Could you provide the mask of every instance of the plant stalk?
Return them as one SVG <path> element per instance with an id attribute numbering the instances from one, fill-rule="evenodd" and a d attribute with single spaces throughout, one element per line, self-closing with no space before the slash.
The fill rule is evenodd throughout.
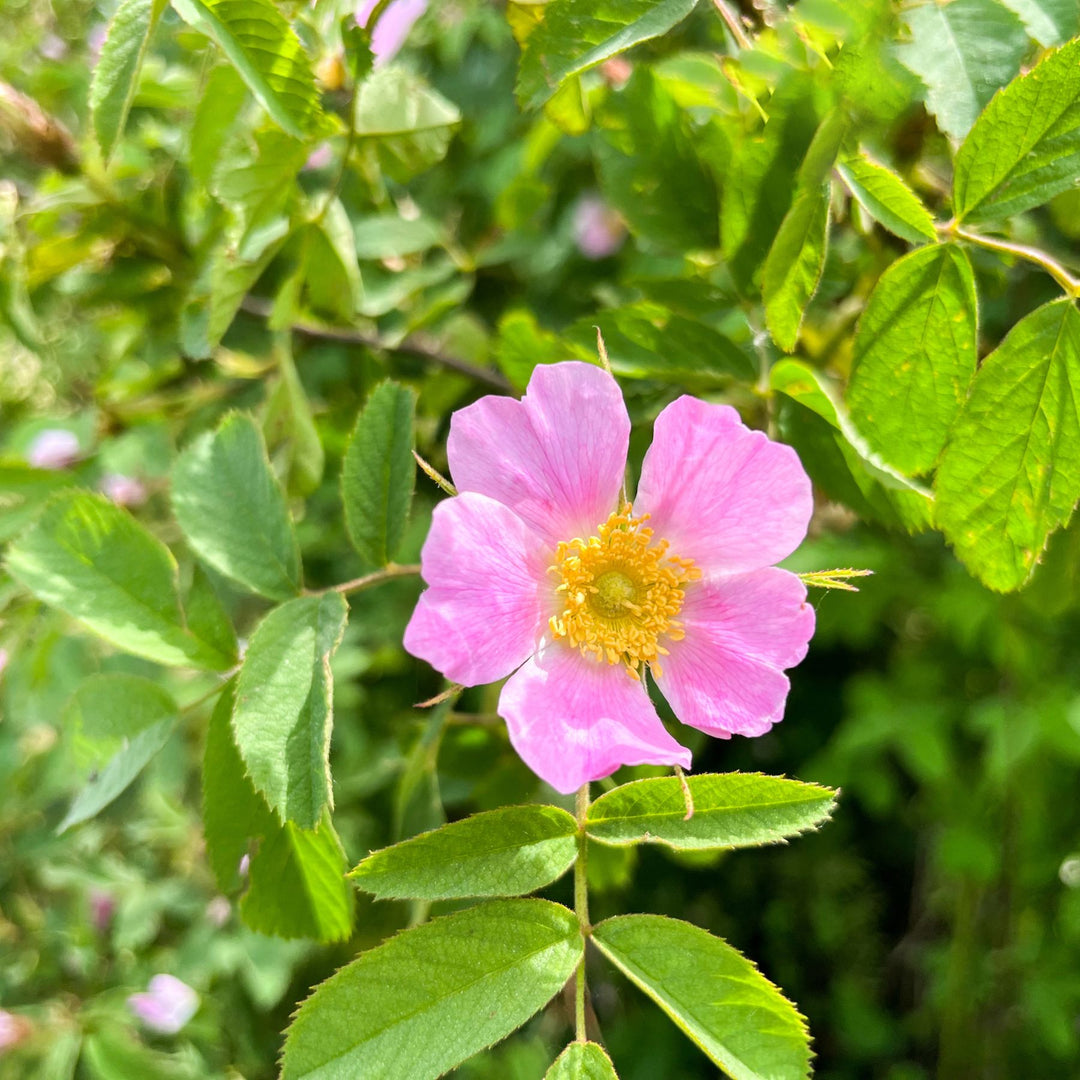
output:
<path id="1" fill-rule="evenodd" d="M 578 851 L 574 869 L 574 888 L 575 910 L 581 930 L 583 946 L 591 930 L 588 911 L 587 865 L 587 839 L 585 833 L 585 819 L 589 804 L 589 785 L 587 781 L 576 793 L 576 818 L 578 825 L 577 843 Z M 578 1042 L 587 1042 L 586 1021 L 586 985 L 585 956 L 584 948 L 575 977 L 575 1037 Z"/>

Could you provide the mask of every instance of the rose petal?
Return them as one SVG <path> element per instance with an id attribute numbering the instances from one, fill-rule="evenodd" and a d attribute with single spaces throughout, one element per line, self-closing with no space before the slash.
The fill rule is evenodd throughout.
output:
<path id="1" fill-rule="evenodd" d="M 394 57 L 404 44 L 413 26 L 427 8 L 427 0 L 395 0 L 386 8 L 371 34 L 371 46 L 375 66 L 379 67 Z"/>
<path id="2" fill-rule="evenodd" d="M 499 713 L 506 720 L 512 745 L 529 767 L 556 790 L 568 795 L 586 782 L 606 777 L 623 765 L 643 764 L 690 765 L 691 752 L 679 745 L 665 729 L 642 684 L 630 677 L 622 665 L 610 665 L 585 658 L 578 650 L 556 642 L 525 663 L 505 684 L 499 702 Z"/>
<path id="3" fill-rule="evenodd" d="M 666 407 L 656 419 L 653 443 L 645 455 L 634 513 L 649 513 L 656 535 L 670 541 L 673 554 L 694 559 L 706 573 L 738 573 L 769 566 L 790 554 L 804 538 L 812 510 L 811 484 L 794 450 L 744 426 L 733 407 L 709 404 L 685 395 Z"/>
<path id="4" fill-rule="evenodd" d="M 600 368 L 579 361 L 537 366 L 521 401 L 491 395 L 453 414 L 447 452 L 453 479 L 459 490 L 483 493 L 503 503 L 552 543 L 594 533 L 615 507 L 622 482 L 631 425 L 618 387 L 613 378 Z"/>
<path id="5" fill-rule="evenodd" d="M 451 680 L 470 687 L 504 678 L 534 652 L 548 613 L 542 596 L 548 581 L 543 542 L 508 508 L 484 495 L 466 493 L 438 504 L 422 554 L 422 575 L 429 587 L 421 596 L 404 636 L 406 651 L 426 661 Z"/>
<path id="6" fill-rule="evenodd" d="M 782 718 L 790 682 L 781 671 L 802 661 L 815 626 L 815 611 L 806 601 L 806 588 L 797 576 L 775 567 L 738 576 L 704 581 L 690 587 L 679 618 L 684 623 L 685 639 L 670 644 L 670 655 L 663 659 L 658 685 L 680 721 L 719 737 L 762 734 Z"/>

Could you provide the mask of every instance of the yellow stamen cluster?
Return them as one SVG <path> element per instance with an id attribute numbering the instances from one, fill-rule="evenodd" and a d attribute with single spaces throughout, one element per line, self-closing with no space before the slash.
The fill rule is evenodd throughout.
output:
<path id="1" fill-rule="evenodd" d="M 685 635 L 677 617 L 684 603 L 684 586 L 702 575 L 692 560 L 668 555 L 668 540 L 653 541 L 653 529 L 643 526 L 648 516 L 634 517 L 628 504 L 598 527 L 596 536 L 560 542 L 549 572 L 561 579 L 556 590 L 562 610 L 548 620 L 553 635 L 596 659 L 610 664 L 623 663 L 634 678 L 641 678 L 641 664 L 649 664 L 660 675 L 659 656 L 669 654 L 659 639 L 679 640 Z"/>

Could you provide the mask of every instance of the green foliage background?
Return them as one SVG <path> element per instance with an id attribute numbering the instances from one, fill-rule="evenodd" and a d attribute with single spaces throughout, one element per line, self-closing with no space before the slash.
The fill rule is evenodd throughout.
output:
<path id="1" fill-rule="evenodd" d="M 396 62 L 376 68 L 346 4 L 84 2 L 4 0 L 0 63 L 0 541 L 17 541 L 0 583 L 0 1005 L 30 1018 L 34 1036 L 0 1058 L 3 1080 L 273 1077 L 289 1017 L 317 982 L 394 931 L 460 907 L 458 901 L 375 901 L 342 885 L 337 868 L 446 820 L 548 796 L 509 748 L 490 687 L 425 711 L 412 707 L 445 687 L 399 645 L 419 584 L 407 576 L 350 596 L 347 628 L 332 598 L 294 597 L 299 582 L 322 589 L 417 556 L 439 488 L 419 473 L 410 518 L 398 436 L 414 402 L 417 449 L 444 473 L 448 414 L 481 394 L 523 387 L 535 363 L 594 356 L 599 325 L 635 424 L 631 458 L 639 462 L 656 412 L 682 391 L 724 400 L 798 449 L 817 486 L 818 513 L 792 568 L 869 567 L 859 594 L 815 592 L 819 630 L 793 684 L 785 722 L 761 739 L 711 742 L 684 728 L 698 771 L 768 771 L 843 789 L 830 825 L 785 846 L 721 853 L 590 846 L 593 920 L 638 911 L 690 920 L 749 954 L 809 1018 L 820 1077 L 912 1080 L 1066 1075 L 1080 1057 L 1080 674 L 1080 530 L 1068 521 L 1080 490 L 1080 335 L 1074 303 L 1080 211 L 1080 14 L 1073 2 L 974 0 L 895 6 L 883 0 L 747 4 L 743 23 L 705 2 L 433 3 Z M 600 1032 L 622 1080 L 715 1076 L 715 1068 L 610 962 L 592 955 L 589 981 Z M 318 791 L 273 761 L 274 657 L 317 640 L 333 658 L 332 778 Z M 122 535 L 158 619 L 138 646 L 95 598 L 96 579 L 41 566 L 53 520 L 66 516 L 95 537 Z M 573 1002 L 559 998 L 515 1035 L 452 1073 L 461 1080 L 540 1080 L 569 1037 Z M 202 1010 L 177 1039 L 138 1030 L 124 1000 L 167 969 L 200 991 Z M 106 692 L 131 704 L 138 781 L 98 814 L 103 770 L 120 746 L 115 732 L 94 730 L 88 700 Z M 627 223 L 626 243 L 604 259 L 586 259 L 574 241 L 578 200 L 598 193 Z M 78 435 L 80 458 L 62 473 L 27 468 L 24 456 L 39 431 L 60 426 Z M 94 491 L 110 473 L 138 477 L 149 496 L 133 513 L 155 541 Z M 283 62 L 262 70 L 244 43 L 244 16 L 259 22 Z M 312 732 L 323 730 L 330 684 L 319 674 L 301 699 Z M 239 653 L 234 630 L 259 656 L 223 698 L 212 698 Z M 264 835 L 263 862 L 246 884 L 235 873 L 248 834 Z M 388 475 L 394 497 L 383 519 L 355 512 Z M 628 66 L 606 62 L 612 18 L 627 25 Z M 279 565 L 227 535 L 251 519 Z M 244 475 L 233 484 L 219 459 L 226 433 Z M 1052 46 L 1064 46 L 1030 77 L 1013 82 Z M 543 895 L 569 902 L 566 878 Z"/>

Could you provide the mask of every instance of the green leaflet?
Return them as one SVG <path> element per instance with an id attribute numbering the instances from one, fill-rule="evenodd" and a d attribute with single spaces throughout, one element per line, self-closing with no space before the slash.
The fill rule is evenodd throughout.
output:
<path id="1" fill-rule="evenodd" d="M 195 109 L 188 140 L 188 168 L 193 178 L 201 185 L 208 187 L 218 166 L 219 157 L 242 108 L 248 92 L 247 87 L 231 64 L 226 62 L 215 65 L 207 75 L 204 91 Z"/>
<path id="2" fill-rule="evenodd" d="M 497 809 L 475 815 L 376 852 L 364 859 L 349 875 L 359 887 L 381 899 L 402 898 L 431 900 L 483 896 L 512 896 L 530 893 L 557 879 L 569 868 L 577 855 L 576 822 L 570 814 L 556 807 L 531 805 Z"/>
<path id="3" fill-rule="evenodd" d="M 810 1074 L 810 1045 L 804 1019 L 790 1002 L 746 958 L 722 940 L 691 924 L 655 915 L 625 915 L 606 920 L 594 928 L 592 939 L 603 954 L 658 1004 L 701 1049 L 734 1080 L 805 1080 Z"/>
<path id="4" fill-rule="evenodd" d="M 819 184 L 799 191 L 792 205 L 782 222 L 764 265 L 762 287 L 768 329 L 776 343 L 788 353 L 794 350 L 806 308 L 815 291 L 823 269 L 826 252 L 829 220 L 829 184 Z"/>
<path id="5" fill-rule="evenodd" d="M 576 917 L 566 908 L 540 899 L 492 901 L 403 932 L 357 958 L 318 988 L 299 1010 L 287 1035 L 281 1080 L 434 1080 L 457 1064 L 512 1032 L 542 1007 L 563 987 L 581 957 L 583 945 Z"/>
<path id="6" fill-rule="evenodd" d="M 238 869 L 243 855 L 250 855 L 247 884 L 240 908 L 245 923 L 255 931 L 287 938 L 308 937 L 329 942 L 347 937 L 352 928 L 354 897 L 344 877 L 345 857 L 328 813 L 324 813 L 316 830 L 302 830 L 292 823 L 281 824 L 250 782 L 233 739 L 229 720 L 234 706 L 235 684 L 229 684 L 220 698 L 209 723 L 203 766 L 203 817 L 208 857 L 221 890 L 232 893 L 241 883 Z"/>
<path id="7" fill-rule="evenodd" d="M 867 212 L 886 229 L 905 240 L 917 244 L 935 240 L 936 234 L 933 219 L 918 197 L 896 173 L 870 158 L 864 153 L 845 156 L 837 165 L 837 171 L 852 195 Z"/>
<path id="8" fill-rule="evenodd" d="M 165 665 L 220 669 L 231 667 L 231 659 L 208 642 L 198 639 L 183 624 L 177 589 L 177 566 L 169 550 L 129 514 L 101 496 L 75 490 L 58 494 L 35 523 L 9 549 L 6 566 L 11 575 L 44 602 L 65 612 L 119 648 Z"/>
<path id="9" fill-rule="evenodd" d="M 216 430 L 199 436 L 179 455 L 172 472 L 172 505 L 178 522 L 193 550 L 213 568 L 252 591 L 278 601 L 298 593 L 301 581 L 300 553 L 283 493 L 270 468 L 261 432 L 249 415 L 234 413 L 225 418 Z"/>
<path id="10" fill-rule="evenodd" d="M 415 463 L 413 456 L 413 418 L 416 396 L 413 390 L 386 380 L 374 389 L 358 418 L 346 449 L 342 473 L 342 495 L 348 532 L 355 548 L 370 565 L 385 566 L 396 554 L 406 527 L 414 489 Z"/>
<path id="11" fill-rule="evenodd" d="M 1042 306 L 1021 320 L 980 367 L 966 404 L 954 426 L 935 479 L 937 522 L 965 565 L 988 587 L 1002 592 L 1017 589 L 1028 580 L 1051 532 L 1067 522 L 1080 495 L 1080 314 L 1071 300 L 1060 300 Z"/>
<path id="12" fill-rule="evenodd" d="M 628 845 L 643 842 L 658 842 L 680 849 L 736 848 L 774 843 L 817 827 L 831 816 L 837 793 L 831 789 L 784 778 L 754 774 L 731 773 L 692 776 L 685 778 L 693 800 L 693 815 L 687 820 L 687 803 L 679 780 L 673 777 L 646 779 L 625 784 L 599 797 L 589 806 L 586 829 L 590 838 L 611 844 Z"/>
<path id="13" fill-rule="evenodd" d="M 170 0 L 178 14 L 193 27 L 216 42 L 251 91 L 277 125 L 295 138 L 304 138 L 324 129 L 325 123 L 310 62 L 295 32 L 271 0 Z"/>
<path id="14" fill-rule="evenodd" d="M 108 161 L 122 132 L 135 95 L 142 65 L 150 38 L 166 5 L 166 0 L 123 0 L 113 16 L 92 77 L 89 100 L 95 136 L 104 159 Z"/>
<path id="15" fill-rule="evenodd" d="M 867 517 L 916 532 L 929 526 L 931 509 L 930 492 L 883 461 L 870 448 L 855 428 L 837 394 L 823 375 L 799 361 L 783 359 L 770 370 L 770 386 L 789 400 L 781 401 L 780 424 L 782 436 L 794 446 L 811 477 L 833 498 L 840 500 Z"/>
<path id="16" fill-rule="evenodd" d="M 559 1056 L 545 1075 L 544 1080 L 619 1080 L 608 1056 L 600 1046 L 592 1042 L 580 1043 L 576 1042 L 570 1044 Z"/>
<path id="17" fill-rule="evenodd" d="M 977 299 L 973 274 L 966 254 L 955 245 L 932 245 L 916 250 L 891 265 L 878 281 L 858 324 L 854 345 L 853 368 L 846 399 L 854 422 L 871 447 L 904 474 L 917 475 L 932 470 L 944 445 L 951 425 L 963 405 L 977 362 Z"/>
<path id="18" fill-rule="evenodd" d="M 192 579 L 184 604 L 184 612 L 189 630 L 198 638 L 209 643 L 220 653 L 235 663 L 238 659 L 238 643 L 234 627 L 217 594 L 206 572 L 197 562 L 193 568 Z"/>
<path id="19" fill-rule="evenodd" d="M 304 829 L 315 829 L 325 809 L 333 803 L 328 757 L 332 718 L 332 678 L 329 662 L 344 633 L 348 612 L 346 602 L 338 592 L 296 598 L 271 611 L 254 630 L 238 680 L 232 724 L 237 744 L 253 784 L 283 820 L 295 822 Z"/>
<path id="20" fill-rule="evenodd" d="M 1080 167 L 1080 41 L 1074 41 L 1046 57 L 1041 63 L 997 94 L 973 127 L 957 154 L 953 185 L 956 219 L 1001 219 L 1049 201 L 1054 196 L 1073 187 Z"/>
<path id="21" fill-rule="evenodd" d="M 718 204 L 715 180 L 700 156 L 688 115 L 647 67 L 641 66 L 618 94 L 609 96 L 596 114 L 594 150 L 601 189 L 608 202 L 624 216 L 631 232 L 665 251 L 715 247 L 717 238 Z"/>
<path id="22" fill-rule="evenodd" d="M 78 743 L 101 764 L 78 794 L 58 828 L 61 832 L 94 816 L 120 795 L 135 779 L 142 769 L 165 744 L 176 723 L 178 710 L 170 695 L 148 678 L 124 674 L 93 675 L 79 686 L 64 711 L 64 726 L 73 732 Z"/>
<path id="23" fill-rule="evenodd" d="M 901 62 L 922 80 L 927 88 L 926 103 L 942 131 L 957 139 L 966 135 L 995 91 L 1013 78 L 1028 47 L 1028 38 L 1020 19 L 996 0 L 954 0 L 946 5 L 930 1 L 904 10 L 903 18 L 911 30 L 911 41 L 896 48 Z"/>
<path id="24" fill-rule="evenodd" d="M 1004 4 L 1021 18 L 1031 37 L 1044 47 L 1049 47 L 1062 44 L 1080 32 L 1080 6 L 1073 0 L 1001 0 Z"/>
<path id="25" fill-rule="evenodd" d="M 542 7 L 539 24 L 530 29 L 524 43 L 516 89 L 517 98 L 523 108 L 537 108 L 548 100 L 566 80 L 637 44 L 663 35 L 683 20 L 696 6 L 696 0 L 551 0 Z"/>

